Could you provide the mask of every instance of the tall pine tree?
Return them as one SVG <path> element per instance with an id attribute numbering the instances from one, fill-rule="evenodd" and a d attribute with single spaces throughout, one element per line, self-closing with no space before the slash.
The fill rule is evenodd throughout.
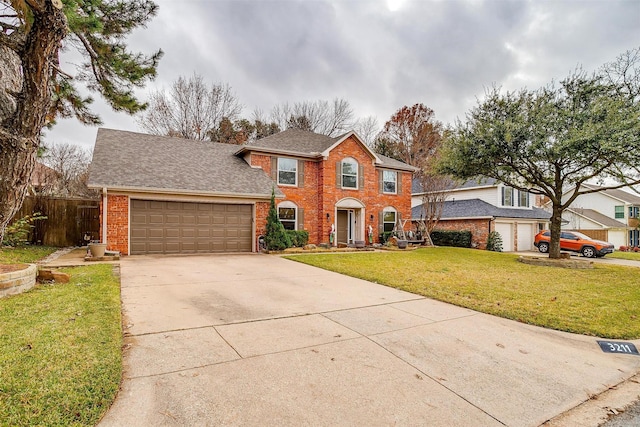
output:
<path id="1" fill-rule="evenodd" d="M 149 0 L 0 0 L 0 90 L 0 118 L 0 241 L 9 222 L 22 204 L 40 145 L 42 128 L 55 124 L 56 117 L 74 117 L 86 124 L 100 124 L 100 119 L 89 110 L 90 97 L 82 97 L 76 86 L 77 82 L 84 82 L 90 91 L 98 92 L 116 110 L 133 114 L 146 107 L 134 97 L 133 88 L 142 86 L 156 75 L 156 68 L 162 52 L 158 51 L 149 56 L 128 51 L 125 39 L 136 27 L 144 26 L 157 13 L 157 6 Z M 75 77 L 60 68 L 59 53 L 62 48 L 76 48 L 82 55 L 85 61 L 78 66 Z"/>
<path id="2" fill-rule="evenodd" d="M 265 243 L 268 250 L 283 250 L 292 246 L 291 241 L 278 217 L 275 202 L 275 191 L 273 188 L 271 197 L 270 206 L 267 217 L 265 237 Z"/>

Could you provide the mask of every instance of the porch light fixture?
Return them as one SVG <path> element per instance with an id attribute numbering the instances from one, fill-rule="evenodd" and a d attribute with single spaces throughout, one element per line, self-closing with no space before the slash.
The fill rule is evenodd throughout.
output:
<path id="1" fill-rule="evenodd" d="M 327 222 L 329 222 L 330 218 L 330 214 L 328 213 L 326 213 Z"/>

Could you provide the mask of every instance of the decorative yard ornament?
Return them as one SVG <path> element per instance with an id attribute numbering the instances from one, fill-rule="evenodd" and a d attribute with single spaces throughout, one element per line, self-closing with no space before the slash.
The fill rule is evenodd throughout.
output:
<path id="1" fill-rule="evenodd" d="M 331 226 L 329 234 L 329 240 L 331 245 L 333 245 L 335 238 L 335 228 L 334 224 L 331 224 Z"/>
<path id="2" fill-rule="evenodd" d="M 371 224 L 368 227 L 368 236 L 369 244 L 372 244 L 373 242 L 373 228 Z"/>

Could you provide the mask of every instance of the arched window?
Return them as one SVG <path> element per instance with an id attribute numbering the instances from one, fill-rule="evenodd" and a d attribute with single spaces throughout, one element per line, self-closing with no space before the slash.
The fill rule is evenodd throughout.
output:
<path id="1" fill-rule="evenodd" d="M 384 207 L 382 214 L 382 218 L 383 232 L 392 232 L 395 226 L 397 218 L 397 212 L 395 208 L 391 207 Z"/>
<path id="2" fill-rule="evenodd" d="M 286 230 L 296 230 L 298 211 L 297 205 L 292 202 L 288 201 L 282 201 L 278 206 L 278 217 Z"/>
<path id="3" fill-rule="evenodd" d="M 355 159 L 351 158 L 344 158 L 341 163 L 341 184 L 342 188 L 358 189 L 358 163 Z"/>

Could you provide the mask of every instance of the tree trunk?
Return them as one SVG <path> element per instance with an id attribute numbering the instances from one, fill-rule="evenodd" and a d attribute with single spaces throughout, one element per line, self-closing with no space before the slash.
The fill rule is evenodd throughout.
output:
<path id="1" fill-rule="evenodd" d="M 555 203 L 553 203 L 552 210 L 552 215 L 550 221 L 550 231 L 551 235 L 550 237 L 549 258 L 554 259 L 560 259 L 560 239 L 562 215 L 562 209 Z"/>
<path id="2" fill-rule="evenodd" d="M 53 65 L 57 63 L 58 53 L 62 41 L 68 32 L 67 21 L 59 1 L 46 0 L 42 2 L 30 2 L 33 17 L 33 21 L 24 41 L 16 53 L 19 59 L 22 73 L 22 85 L 18 93 L 10 93 L 16 100 L 15 111 L 9 111 L 0 124 L 0 242 L 2 241 L 7 225 L 23 203 L 30 181 L 40 143 L 40 134 L 47 121 L 46 116 L 50 109 L 53 80 L 55 75 Z M 16 61 L 12 57 L 5 55 L 3 61 Z"/>

